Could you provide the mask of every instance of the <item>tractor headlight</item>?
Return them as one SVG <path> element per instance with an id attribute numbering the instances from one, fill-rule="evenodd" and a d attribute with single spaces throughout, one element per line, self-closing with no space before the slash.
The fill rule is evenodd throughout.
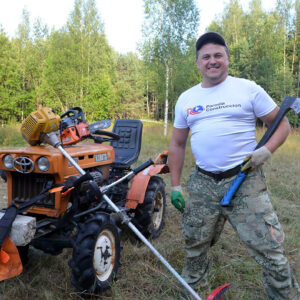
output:
<path id="1" fill-rule="evenodd" d="M 49 166 L 50 166 L 49 160 L 45 157 L 40 157 L 37 161 L 37 166 L 40 171 L 45 172 L 49 170 Z"/>
<path id="2" fill-rule="evenodd" d="M 7 155 L 5 155 L 3 159 L 3 165 L 6 167 L 4 168 L 11 169 L 13 168 L 13 157 L 9 154 Z"/>

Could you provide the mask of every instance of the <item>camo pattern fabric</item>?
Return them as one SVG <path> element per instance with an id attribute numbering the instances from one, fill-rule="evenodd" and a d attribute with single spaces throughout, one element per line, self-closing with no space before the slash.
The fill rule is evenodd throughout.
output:
<path id="1" fill-rule="evenodd" d="M 182 233 L 185 240 L 186 261 L 181 276 L 193 287 L 200 285 L 205 286 L 208 282 L 209 264 L 208 249 L 218 241 L 226 220 L 228 220 L 246 247 L 249 253 L 263 268 L 263 281 L 269 299 L 300 300 L 299 286 L 291 271 L 290 266 L 282 248 L 282 244 L 284 240 L 284 233 L 272 206 L 268 193 L 265 177 L 262 168 L 259 167 L 250 172 L 233 199 L 230 207 L 221 207 L 220 202 L 225 192 L 235 177 L 216 181 L 210 177 L 201 173 L 196 168 L 192 173 L 187 183 L 187 189 L 189 196 L 183 216 Z"/>

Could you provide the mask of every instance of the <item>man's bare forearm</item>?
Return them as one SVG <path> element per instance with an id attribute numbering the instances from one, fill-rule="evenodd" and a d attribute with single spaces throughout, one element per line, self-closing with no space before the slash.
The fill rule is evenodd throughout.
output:
<path id="1" fill-rule="evenodd" d="M 170 145 L 169 151 L 168 160 L 171 176 L 171 184 L 172 186 L 176 186 L 180 185 L 180 180 L 184 162 L 185 152 L 185 146 L 184 148 L 180 147 L 173 147 Z"/>
<path id="2" fill-rule="evenodd" d="M 180 184 L 180 179 L 184 163 L 185 153 L 186 143 L 189 132 L 189 128 L 183 129 L 174 128 L 172 138 L 170 143 L 168 159 L 171 176 L 171 185 L 174 186 L 179 186 Z"/>
<path id="3" fill-rule="evenodd" d="M 272 153 L 274 153 L 276 149 L 280 147 L 285 141 L 289 134 L 290 130 L 290 125 L 286 117 L 281 121 L 281 122 L 276 130 L 272 136 L 269 140 L 265 145 L 269 150 Z"/>

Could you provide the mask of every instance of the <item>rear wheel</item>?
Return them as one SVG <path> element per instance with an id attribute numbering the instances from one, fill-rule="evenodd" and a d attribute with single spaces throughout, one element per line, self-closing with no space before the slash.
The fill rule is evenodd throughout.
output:
<path id="1" fill-rule="evenodd" d="M 133 217 L 133 222 L 143 234 L 148 238 L 157 238 L 160 234 L 163 228 L 166 208 L 166 202 L 165 183 L 161 178 L 157 176 L 151 177 L 145 194 L 145 198 L 143 203 L 138 205 L 136 209 L 134 219 Z"/>
<path id="2" fill-rule="evenodd" d="M 72 271 L 72 283 L 79 291 L 86 291 L 89 293 L 99 294 L 109 288 L 116 276 L 120 263 L 120 237 L 119 230 L 115 223 L 114 219 L 109 215 L 104 213 L 98 213 L 85 222 L 80 228 L 77 234 L 73 249 L 73 255 L 70 264 Z"/>

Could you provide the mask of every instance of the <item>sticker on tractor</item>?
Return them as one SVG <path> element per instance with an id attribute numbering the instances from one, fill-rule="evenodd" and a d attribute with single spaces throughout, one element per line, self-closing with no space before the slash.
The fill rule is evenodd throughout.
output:
<path id="1" fill-rule="evenodd" d="M 100 154 L 96 154 L 95 157 L 95 161 L 97 162 L 106 161 L 108 160 L 107 155 L 107 153 L 102 153 Z"/>

